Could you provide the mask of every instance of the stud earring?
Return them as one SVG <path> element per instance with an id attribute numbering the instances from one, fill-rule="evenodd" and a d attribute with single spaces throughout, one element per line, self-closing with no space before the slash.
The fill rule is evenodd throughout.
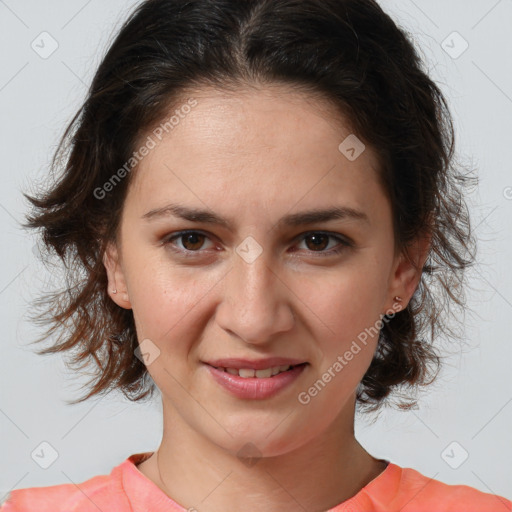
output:
<path id="1" fill-rule="evenodd" d="M 115 289 L 113 289 L 112 292 L 113 294 L 117 294 L 117 290 Z"/>

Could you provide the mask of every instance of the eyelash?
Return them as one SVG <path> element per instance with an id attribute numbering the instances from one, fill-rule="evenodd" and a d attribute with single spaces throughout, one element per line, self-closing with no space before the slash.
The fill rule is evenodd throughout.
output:
<path id="1" fill-rule="evenodd" d="M 312 235 L 325 235 L 340 242 L 336 249 L 332 249 L 328 251 L 309 251 L 309 252 L 321 257 L 337 255 L 341 253 L 348 248 L 353 247 L 353 243 L 337 235 L 328 232 L 320 231 L 310 231 L 300 235 L 300 241 Z M 173 244 L 173 241 L 190 234 L 199 234 L 209 238 L 208 234 L 199 230 L 188 230 L 179 232 L 167 237 L 162 240 L 162 245 L 170 248 L 174 252 L 184 255 L 187 257 L 192 257 L 204 251 L 199 250 L 194 251 L 179 249 Z"/>

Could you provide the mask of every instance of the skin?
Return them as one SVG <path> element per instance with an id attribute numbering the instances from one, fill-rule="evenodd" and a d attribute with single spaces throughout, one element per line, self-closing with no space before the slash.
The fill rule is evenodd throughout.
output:
<path id="1" fill-rule="evenodd" d="M 305 406 L 298 401 L 299 393 L 307 390 L 346 351 L 361 332 L 375 325 L 384 313 L 398 310 L 394 297 L 401 296 L 404 308 L 417 287 L 421 273 L 400 254 L 395 254 L 390 203 L 377 179 L 378 159 L 369 145 L 355 161 L 349 161 L 337 148 L 351 132 L 349 125 L 324 100 L 280 86 L 267 86 L 228 93 L 208 88 L 192 91 L 198 105 L 141 161 L 125 200 L 117 243 L 110 245 L 103 260 L 108 271 L 110 297 L 122 308 L 132 308 L 139 341 L 149 339 L 161 353 L 147 367 L 162 394 L 164 427 L 161 445 L 152 457 L 137 467 L 142 473 L 182 506 L 200 511 L 251 510 L 326 510 L 350 498 L 385 469 L 385 464 L 365 451 L 354 436 L 355 391 L 371 362 L 378 339 L 370 336 L 356 356 Z M 276 396 L 263 400 L 243 400 L 230 395 L 211 378 L 202 361 L 226 357 L 257 359 L 272 356 L 297 357 L 309 363 L 299 379 Z M 364 212 L 370 220 L 341 219 L 304 226 L 278 228 L 277 221 L 288 213 L 344 205 Z M 143 214 L 171 203 L 206 209 L 232 220 L 232 228 L 183 220 L 173 216 L 144 219 Z M 264 250 L 254 262 L 248 264 L 235 250 L 251 235 Z M 322 238 L 319 250 L 307 235 L 315 230 L 350 239 L 354 246 L 344 246 L 335 238 Z M 254 465 L 245 464 L 236 454 L 247 442 L 256 447 L 258 456 Z M 410 252 L 420 269 L 428 252 L 428 240 L 413 246 Z M 195 241 L 183 236 L 166 245 L 161 242 L 182 230 L 201 230 Z"/>

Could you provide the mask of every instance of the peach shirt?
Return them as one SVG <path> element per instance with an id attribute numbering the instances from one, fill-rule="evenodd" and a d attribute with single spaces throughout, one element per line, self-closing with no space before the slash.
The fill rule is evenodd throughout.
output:
<path id="1" fill-rule="evenodd" d="M 151 456 L 152 452 L 132 454 L 123 462 L 112 469 L 110 475 L 98 475 L 77 485 L 70 483 L 51 486 L 20 489 L 11 491 L 9 498 L 0 508 L 0 512 L 183 512 L 194 510 L 192 503 L 190 509 L 182 507 L 164 493 L 161 489 L 138 470 L 135 466 Z M 512 512 L 512 501 L 496 495 L 484 493 L 466 485 L 449 485 L 427 477 L 412 468 L 403 468 L 388 461 L 387 468 L 359 491 L 356 495 L 331 509 L 327 512 Z"/>

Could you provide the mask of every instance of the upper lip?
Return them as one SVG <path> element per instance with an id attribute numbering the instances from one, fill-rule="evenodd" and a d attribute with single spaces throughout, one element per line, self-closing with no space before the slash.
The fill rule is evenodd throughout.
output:
<path id="1" fill-rule="evenodd" d="M 306 363 L 304 360 L 281 357 L 268 358 L 255 360 L 235 358 L 229 358 L 206 361 L 209 366 L 238 369 L 251 369 L 260 370 L 272 367 L 282 366 L 286 365 L 293 366 Z"/>

